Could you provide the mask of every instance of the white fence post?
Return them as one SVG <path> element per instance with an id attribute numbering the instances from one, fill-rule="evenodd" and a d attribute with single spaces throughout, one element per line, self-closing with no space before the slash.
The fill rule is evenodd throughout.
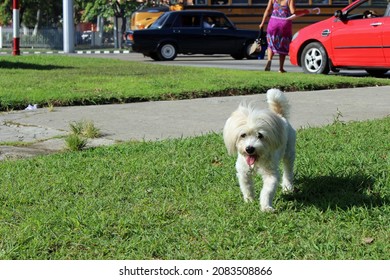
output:
<path id="1" fill-rule="evenodd" d="M 74 11 L 73 4 L 73 0 L 63 0 L 63 20 L 64 18 L 63 25 L 63 49 L 65 53 L 73 53 L 74 51 L 74 26 L 73 9 Z"/>
<path id="2" fill-rule="evenodd" d="M 103 37 L 104 23 L 104 19 L 103 17 L 99 15 L 97 18 L 97 39 L 95 36 L 95 42 L 97 46 L 101 46 L 103 42 Z"/>

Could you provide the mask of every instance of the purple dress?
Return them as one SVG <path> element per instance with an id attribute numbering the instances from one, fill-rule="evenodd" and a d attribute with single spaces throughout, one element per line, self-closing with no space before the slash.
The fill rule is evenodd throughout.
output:
<path id="1" fill-rule="evenodd" d="M 268 24 L 267 29 L 267 40 L 268 46 L 273 51 L 271 52 L 281 54 L 288 55 L 289 51 L 289 47 L 292 37 L 292 21 L 285 19 L 291 15 L 289 7 L 289 0 L 287 0 L 286 6 L 283 6 L 278 3 L 277 0 L 274 0 L 273 11 Z"/>

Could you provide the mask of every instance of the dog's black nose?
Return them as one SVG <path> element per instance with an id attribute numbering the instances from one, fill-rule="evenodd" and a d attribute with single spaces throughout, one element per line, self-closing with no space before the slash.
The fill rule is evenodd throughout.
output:
<path id="1" fill-rule="evenodd" d="M 247 148 L 245 149 L 248 154 L 253 154 L 255 152 L 255 148 L 252 146 L 247 146 L 249 147 L 245 147 Z"/>

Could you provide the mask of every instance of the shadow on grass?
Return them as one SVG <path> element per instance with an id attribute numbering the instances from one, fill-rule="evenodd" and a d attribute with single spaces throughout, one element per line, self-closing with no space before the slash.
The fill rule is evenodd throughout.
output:
<path id="1" fill-rule="evenodd" d="M 361 175 L 356 175 L 352 177 L 344 177 L 324 176 L 312 178 L 307 176 L 296 180 L 297 192 L 290 196 L 290 199 L 304 205 L 313 205 L 322 210 L 333 209 L 341 209 L 345 210 L 355 206 L 364 206 L 369 208 L 382 206 L 389 203 L 390 200 L 381 197 L 380 194 L 374 191 L 374 179 Z"/>
<path id="2" fill-rule="evenodd" d="M 0 61 L 0 69 L 16 69 L 35 70 L 46 70 L 65 69 L 70 69 L 73 67 L 69 67 L 54 65 L 43 65 L 20 62 Z"/>

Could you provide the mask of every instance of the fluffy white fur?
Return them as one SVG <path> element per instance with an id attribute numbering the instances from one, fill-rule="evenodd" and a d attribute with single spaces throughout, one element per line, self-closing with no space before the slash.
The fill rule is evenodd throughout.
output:
<path id="1" fill-rule="evenodd" d="M 267 101 L 269 109 L 260 109 L 250 104 L 241 103 L 236 111 L 234 111 L 227 121 L 224 127 L 223 134 L 224 141 L 229 154 L 232 155 L 238 154 L 236 165 L 237 175 L 241 191 L 246 202 L 254 201 L 254 194 L 252 176 L 255 172 L 262 176 L 263 182 L 263 187 L 260 194 L 260 205 L 262 211 L 273 211 L 272 201 L 280 179 L 279 166 L 280 161 L 283 161 L 283 169 L 282 188 L 284 192 L 293 192 L 293 171 L 295 156 L 295 151 L 296 133 L 288 121 L 289 105 L 284 93 L 277 89 L 270 89 L 267 93 Z"/>

